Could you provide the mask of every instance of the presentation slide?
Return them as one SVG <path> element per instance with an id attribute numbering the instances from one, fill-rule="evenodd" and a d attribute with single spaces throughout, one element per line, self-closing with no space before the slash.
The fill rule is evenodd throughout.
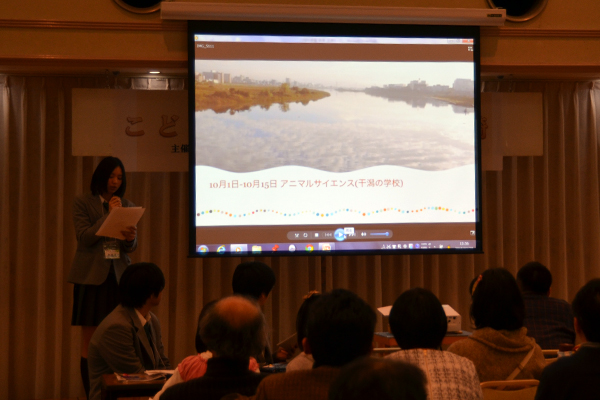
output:
<path id="1" fill-rule="evenodd" d="M 200 254 L 351 251 L 470 249 L 476 248 L 476 226 L 478 221 L 477 152 L 475 108 L 475 67 L 472 38 L 423 38 L 274 36 L 194 34 L 194 109 L 194 139 L 195 253 Z"/>

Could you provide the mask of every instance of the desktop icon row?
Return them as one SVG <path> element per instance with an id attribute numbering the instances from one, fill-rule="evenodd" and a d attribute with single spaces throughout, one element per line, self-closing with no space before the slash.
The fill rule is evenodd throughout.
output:
<path id="1" fill-rule="evenodd" d="M 231 244 L 229 247 L 229 252 L 243 254 L 248 253 L 250 247 L 250 252 L 256 254 L 266 251 L 276 252 L 282 247 L 278 244 L 274 244 L 273 246 L 240 244 Z M 318 247 L 312 244 L 307 244 L 297 245 L 293 244 L 287 245 L 287 251 L 294 252 L 297 250 L 303 250 L 307 252 L 312 252 L 317 249 L 320 251 L 331 251 L 335 248 L 333 243 L 318 243 Z M 197 252 L 201 255 L 205 255 L 209 253 L 209 247 L 205 245 L 199 245 L 197 248 Z M 216 253 L 221 254 L 227 253 L 227 245 L 221 245 L 216 248 Z M 285 251 L 285 247 L 283 247 L 283 251 Z"/>

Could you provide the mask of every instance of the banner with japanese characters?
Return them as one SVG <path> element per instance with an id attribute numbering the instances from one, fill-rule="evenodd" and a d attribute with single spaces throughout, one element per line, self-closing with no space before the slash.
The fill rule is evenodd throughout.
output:
<path id="1" fill-rule="evenodd" d="M 187 90 L 132 90 L 110 89 L 72 89 L 72 152 L 74 156 L 114 156 L 120 158 L 128 171 L 153 172 L 188 171 L 188 123 Z"/>

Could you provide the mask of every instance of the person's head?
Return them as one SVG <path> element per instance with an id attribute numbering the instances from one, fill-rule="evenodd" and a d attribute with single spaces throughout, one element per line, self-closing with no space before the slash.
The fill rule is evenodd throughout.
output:
<path id="1" fill-rule="evenodd" d="M 432 292 L 422 288 L 415 288 L 406 291 L 400 295 L 394 304 L 389 316 L 389 322 L 391 330 L 399 347 L 405 350 L 416 348 L 424 348 L 437 349 L 440 347 L 447 330 L 447 318 L 440 302 Z"/>
<path id="2" fill-rule="evenodd" d="M 426 385 L 427 381 L 424 372 L 418 367 L 404 362 L 381 358 L 363 357 L 351 363 L 343 368 L 338 376 L 332 383 L 329 390 L 329 400 L 360 400 L 367 399 L 390 400 L 425 400 L 427 396 Z"/>
<path id="3" fill-rule="evenodd" d="M 206 314 L 200 321 L 200 335 L 202 340 L 215 357 L 220 357 L 240 359 L 246 359 L 263 351 L 265 346 L 265 323 L 264 316 L 256 302 L 248 297 L 234 295 L 221 299 L 209 308 Z"/>
<path id="4" fill-rule="evenodd" d="M 529 262 L 520 269 L 517 274 L 517 282 L 522 292 L 529 292 L 541 295 L 549 295 L 550 288 L 552 283 L 552 277 L 551 273 L 546 266 L 538 262 Z"/>
<path id="5" fill-rule="evenodd" d="M 337 289 L 322 295 L 312 306 L 306 326 L 306 337 L 303 342 L 304 351 L 308 354 L 312 354 L 315 361 L 315 366 L 325 365 L 332 366 L 341 366 L 371 352 L 376 316 L 373 310 L 366 302 L 350 291 L 342 289 Z"/>
<path id="6" fill-rule="evenodd" d="M 488 327 L 498 330 L 515 330 L 521 328 L 523 325 L 525 310 L 522 296 L 515 279 L 510 272 L 503 268 L 487 269 L 480 275 L 475 283 L 473 293 L 470 313 L 476 329 Z"/>
<path id="7" fill-rule="evenodd" d="M 240 263 L 235 269 L 232 281 L 233 294 L 237 294 L 252 297 L 262 306 L 265 302 L 275 284 L 276 279 L 273 271 L 270 267 L 263 263 L 258 261 Z"/>
<path id="8" fill-rule="evenodd" d="M 572 303 L 572 308 L 575 319 L 575 327 L 579 335 L 583 334 L 585 341 L 600 342 L 600 279 L 596 278 L 591 280 L 578 291 Z"/>
<path id="9" fill-rule="evenodd" d="M 119 288 L 120 302 L 124 307 L 141 308 L 149 301 L 154 306 L 159 304 L 161 298 L 161 294 L 165 286 L 165 279 L 162 271 L 156 264 L 145 262 L 132 264 L 126 268 L 121 277 L 119 283 Z"/>
<path id="10" fill-rule="evenodd" d="M 90 189 L 93 195 L 102 195 L 106 194 L 120 197 L 124 196 L 126 188 L 126 176 L 124 166 L 120 159 L 113 157 L 107 157 L 100 161 L 93 174 L 90 186 Z"/>
<path id="11" fill-rule="evenodd" d="M 201 321 L 207 314 L 211 307 L 213 307 L 218 300 L 212 300 L 204 305 L 199 315 L 198 319 L 197 330 L 195 340 L 195 346 L 197 353 L 202 353 L 207 351 L 208 349 L 206 345 L 202 340 L 200 335 L 200 331 Z"/>
<path id="12" fill-rule="evenodd" d="M 311 307 L 321 296 L 318 292 L 314 291 L 306 295 L 303 302 L 298 311 L 296 321 L 297 342 L 300 349 L 303 349 L 302 342 L 306 335 L 306 326 Z"/>

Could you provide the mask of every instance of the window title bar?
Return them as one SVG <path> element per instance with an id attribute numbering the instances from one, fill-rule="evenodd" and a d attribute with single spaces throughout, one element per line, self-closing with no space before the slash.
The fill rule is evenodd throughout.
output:
<path id="1" fill-rule="evenodd" d="M 402 44 L 406 45 L 431 44 L 435 45 L 454 44 L 473 44 L 475 39 L 469 38 L 397 38 L 375 37 L 335 37 L 313 36 L 281 36 L 259 35 L 208 35 L 194 34 L 194 42 L 211 42 L 254 43 L 304 43 L 327 44 Z"/>

